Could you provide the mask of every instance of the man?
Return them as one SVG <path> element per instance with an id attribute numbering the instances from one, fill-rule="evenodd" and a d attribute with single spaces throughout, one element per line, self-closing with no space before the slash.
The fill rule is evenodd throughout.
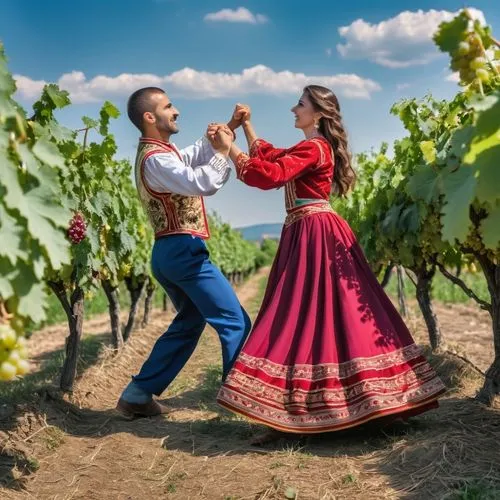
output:
<path id="1" fill-rule="evenodd" d="M 151 397 L 159 396 L 173 380 L 191 356 L 207 323 L 217 331 L 222 345 L 223 361 L 223 378 L 225 378 L 250 329 L 249 317 L 241 306 L 230 284 L 211 262 L 204 240 L 209 237 L 209 230 L 202 196 L 214 195 L 230 177 L 230 166 L 227 159 L 234 135 L 227 125 L 213 124 L 207 128 L 207 135 L 185 149 L 178 150 L 170 141 L 171 136 L 178 132 L 177 121 L 179 113 L 163 90 L 155 87 L 138 89 L 128 100 L 128 116 L 141 133 L 136 160 L 135 173 L 138 192 L 155 232 L 155 241 L 152 254 L 152 272 L 169 296 L 177 310 L 177 314 L 167 331 L 158 339 L 138 375 L 134 376 L 120 397 L 116 408 L 123 414 L 130 417 L 153 416 L 170 411 Z"/>

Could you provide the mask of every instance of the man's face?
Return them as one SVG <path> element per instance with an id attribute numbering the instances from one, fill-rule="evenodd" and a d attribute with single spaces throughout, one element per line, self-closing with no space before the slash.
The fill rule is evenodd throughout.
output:
<path id="1" fill-rule="evenodd" d="M 178 132 L 178 127 L 176 121 L 179 115 L 178 110 L 173 105 L 166 94 L 158 93 L 150 97 L 155 110 L 150 114 L 154 124 L 159 131 L 169 134 L 174 134 Z"/>

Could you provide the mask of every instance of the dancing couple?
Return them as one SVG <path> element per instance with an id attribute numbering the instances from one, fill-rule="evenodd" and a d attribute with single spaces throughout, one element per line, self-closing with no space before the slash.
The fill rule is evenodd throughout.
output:
<path id="1" fill-rule="evenodd" d="M 285 433 L 311 434 L 350 428 L 380 417 L 405 418 L 435 408 L 445 387 L 412 338 L 410 332 L 375 277 L 348 223 L 331 209 L 330 196 L 346 196 L 356 180 L 336 95 L 324 86 L 307 85 L 292 111 L 296 127 L 303 131 L 304 139 L 290 148 L 277 148 L 257 135 L 251 123 L 251 108 L 237 104 L 228 124 L 209 124 L 205 135 L 192 146 L 180 150 L 169 140 L 178 130 L 176 122 L 179 113 L 163 90 L 150 87 L 136 91 L 128 101 L 128 116 L 141 132 L 136 163 L 136 178 L 139 195 L 156 233 L 152 256 L 152 271 L 177 308 L 177 315 L 165 333 L 158 340 L 141 369 L 124 390 L 116 408 L 131 417 L 156 415 L 170 411 L 151 397 L 163 393 L 191 355 L 207 322 L 215 328 L 221 341 L 223 358 L 223 382 L 216 399 L 221 406 L 268 427 L 269 431 L 255 442 L 259 444 Z M 253 326 L 226 279 L 210 261 L 204 240 L 210 236 L 202 197 L 215 194 L 228 180 L 233 166 L 240 182 L 264 190 L 283 188 L 287 215 L 262 304 Z M 234 144 L 234 129 L 242 127 L 248 146 L 248 154 Z"/>

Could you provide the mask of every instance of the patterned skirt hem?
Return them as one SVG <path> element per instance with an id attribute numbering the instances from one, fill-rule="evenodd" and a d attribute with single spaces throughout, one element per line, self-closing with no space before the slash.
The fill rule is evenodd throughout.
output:
<path id="1" fill-rule="evenodd" d="M 267 412 L 276 413 L 276 408 L 269 407 L 254 399 L 250 398 L 253 408 L 233 402 L 231 397 L 221 391 L 217 398 L 217 404 L 235 413 L 243 416 L 253 421 L 283 432 L 302 434 L 311 434 L 338 431 L 358 426 L 375 419 L 390 416 L 412 416 L 438 407 L 438 398 L 446 392 L 446 388 L 442 387 L 419 401 L 408 401 L 400 405 L 376 409 L 360 417 L 348 420 L 344 419 L 326 424 L 319 424 L 312 412 L 307 415 L 309 421 L 296 424 L 290 421 L 297 419 L 297 415 L 287 414 L 286 410 L 280 411 L 283 422 L 279 422 L 262 413 Z M 328 409 L 322 408 L 321 416 L 317 415 L 317 420 L 323 420 L 328 414 Z M 254 411 L 256 407 L 262 411 Z M 332 408 L 333 412 L 338 410 Z"/>

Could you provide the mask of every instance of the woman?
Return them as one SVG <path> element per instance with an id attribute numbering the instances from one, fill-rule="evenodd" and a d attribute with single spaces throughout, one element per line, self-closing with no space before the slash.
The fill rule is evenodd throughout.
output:
<path id="1" fill-rule="evenodd" d="M 437 397 L 445 391 L 444 385 L 422 355 L 405 324 L 373 274 L 347 222 L 334 212 L 329 202 L 331 191 L 343 197 L 354 184 L 355 174 L 351 166 L 346 137 L 336 96 L 328 88 L 312 85 L 306 87 L 297 105 L 292 108 L 295 118 L 295 126 L 304 132 L 305 139 L 289 149 L 279 149 L 257 137 L 250 122 L 250 109 L 245 106 L 237 106 L 232 119 L 240 119 L 249 145 L 249 156 L 233 144 L 230 155 L 236 167 L 238 178 L 246 184 L 262 189 L 285 187 L 286 217 L 278 251 L 270 273 L 268 285 L 254 328 L 220 390 L 217 399 L 222 406 L 266 425 L 275 431 L 305 434 L 332 431 L 349 428 L 379 417 L 391 415 L 404 418 L 437 406 Z M 256 440 L 258 444 L 277 437 L 276 432 L 271 432 Z"/>

